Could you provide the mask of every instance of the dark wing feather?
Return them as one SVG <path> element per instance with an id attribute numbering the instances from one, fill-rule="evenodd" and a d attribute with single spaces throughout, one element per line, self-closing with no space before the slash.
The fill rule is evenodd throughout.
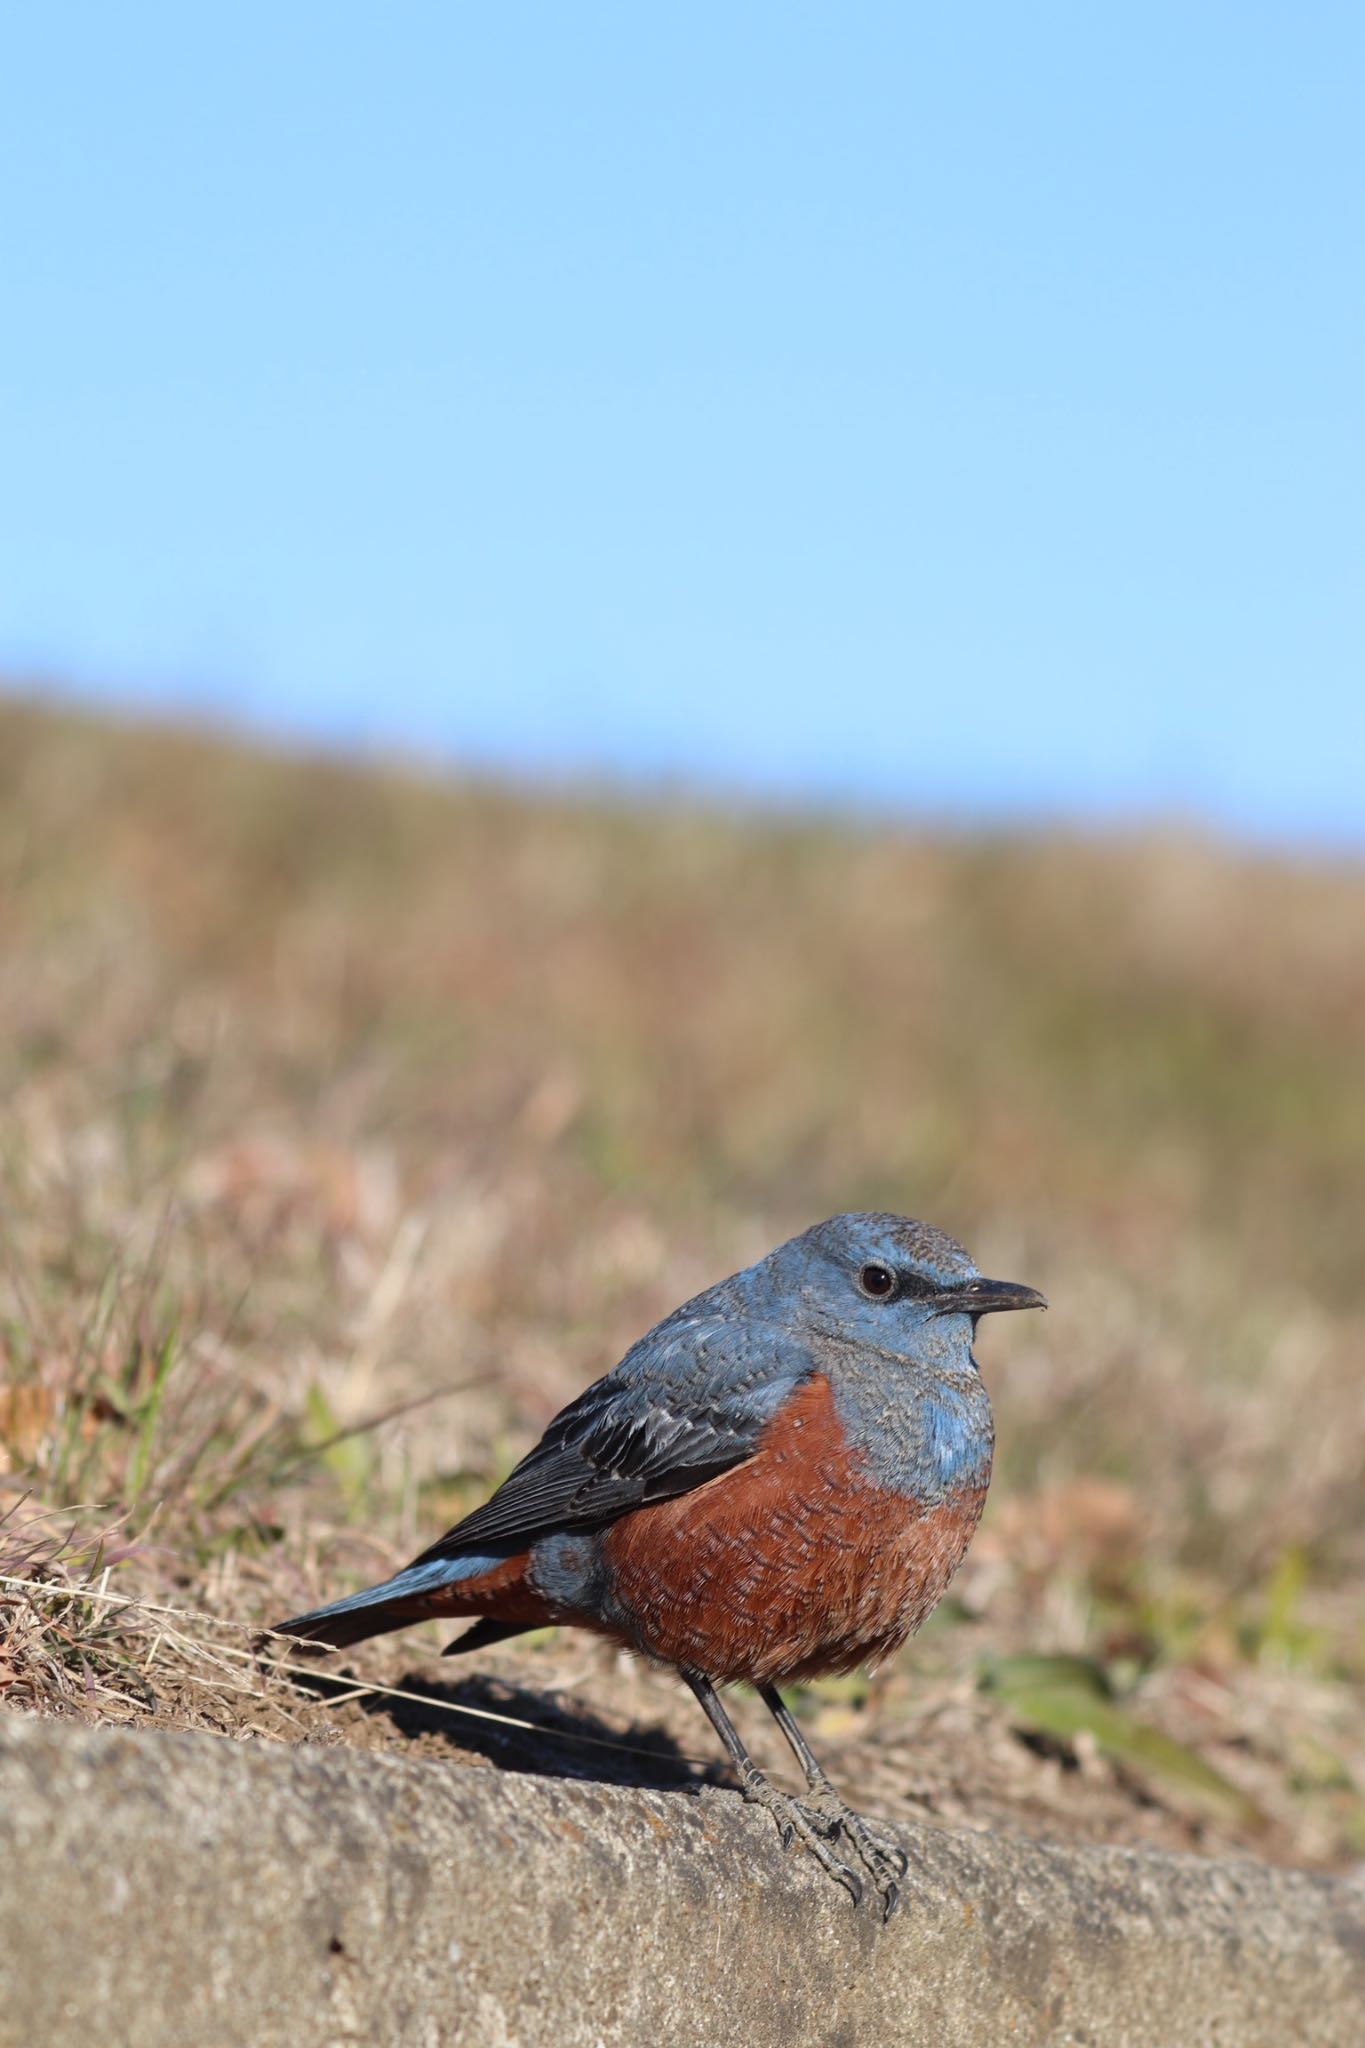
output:
<path id="1" fill-rule="evenodd" d="M 780 1331 L 727 1318 L 674 1318 L 640 1341 L 613 1372 L 589 1388 L 550 1424 L 543 1438 L 484 1504 L 413 1561 L 417 1566 L 483 1546 L 528 1543 L 555 1530 L 601 1526 L 633 1508 L 691 1490 L 752 1456 L 765 1424 L 812 1369 L 810 1358 Z"/>

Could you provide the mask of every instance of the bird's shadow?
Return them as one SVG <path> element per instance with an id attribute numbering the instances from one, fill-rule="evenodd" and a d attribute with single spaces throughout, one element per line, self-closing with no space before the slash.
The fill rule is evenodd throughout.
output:
<path id="1" fill-rule="evenodd" d="M 396 1681 L 405 1698 L 386 1693 L 363 1694 L 353 1702 L 361 1713 L 386 1723 L 407 1743 L 437 1739 L 466 1754 L 473 1753 L 506 1770 L 642 1789 L 699 1791 L 706 1786 L 734 1786 L 734 1778 L 722 1761 L 703 1765 L 686 1756 L 670 1733 L 656 1725 L 633 1725 L 625 1734 L 579 1702 L 569 1704 L 557 1695 L 533 1691 L 502 1679 L 473 1673 L 454 1681 L 437 1681 L 412 1670 Z M 292 1678 L 298 1688 L 324 1701 L 351 1693 L 364 1681 L 346 1674 L 321 1672 Z"/>

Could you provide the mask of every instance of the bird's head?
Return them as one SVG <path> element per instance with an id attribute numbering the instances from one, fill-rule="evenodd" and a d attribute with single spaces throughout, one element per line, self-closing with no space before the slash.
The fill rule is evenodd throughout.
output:
<path id="1" fill-rule="evenodd" d="M 1028 1285 L 983 1278 L 962 1245 L 941 1230 L 913 1219 L 886 1214 L 851 1213 L 829 1219 L 778 1248 L 752 1272 L 769 1304 L 788 1303 L 791 1320 L 826 1336 L 868 1346 L 885 1353 L 949 1369 L 974 1370 L 970 1347 L 978 1319 L 990 1313 L 1048 1306 L 1042 1294 Z"/>

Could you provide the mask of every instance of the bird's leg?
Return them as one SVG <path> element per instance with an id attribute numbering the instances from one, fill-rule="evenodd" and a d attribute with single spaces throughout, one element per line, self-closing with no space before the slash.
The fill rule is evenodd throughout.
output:
<path id="1" fill-rule="evenodd" d="M 773 1786 L 751 1759 L 708 1678 L 686 1669 L 682 1673 L 714 1727 L 739 1778 L 745 1800 L 763 1807 L 773 1818 L 785 1849 L 795 1837 L 813 1854 L 824 1870 L 849 1891 L 856 1906 L 861 1900 L 865 1886 L 857 1873 L 834 1855 L 823 1835 L 827 1832 L 838 1833 L 838 1826 L 825 1830 L 800 1804 Z"/>
<path id="2" fill-rule="evenodd" d="M 775 1718 L 805 1774 L 813 1811 L 834 1822 L 835 1828 L 849 1840 L 868 1871 L 883 1902 L 884 1918 L 889 1919 L 900 1901 L 896 1878 L 905 1876 L 908 1858 L 898 1846 L 875 1835 L 865 1820 L 847 1805 L 828 1777 L 775 1685 L 759 1686 L 760 1696 Z"/>

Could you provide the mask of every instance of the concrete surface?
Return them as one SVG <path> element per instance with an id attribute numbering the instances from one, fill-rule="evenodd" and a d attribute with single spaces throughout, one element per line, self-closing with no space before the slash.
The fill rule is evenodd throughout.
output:
<path id="1" fill-rule="evenodd" d="M 639 1791 L 313 1748 L 246 1746 L 201 1736 L 142 1734 L 0 1715 L 0 2042 L 7 2048 L 300 2048 L 353 2042 L 407 2048 L 779 2048 L 1030 2043 L 1292 2048 L 1365 2042 L 1365 1887 L 1263 1867 L 906 1829 L 912 1864 L 900 1917 L 882 1929 L 797 1854 L 784 1858 L 769 1822 L 730 1794 Z"/>

